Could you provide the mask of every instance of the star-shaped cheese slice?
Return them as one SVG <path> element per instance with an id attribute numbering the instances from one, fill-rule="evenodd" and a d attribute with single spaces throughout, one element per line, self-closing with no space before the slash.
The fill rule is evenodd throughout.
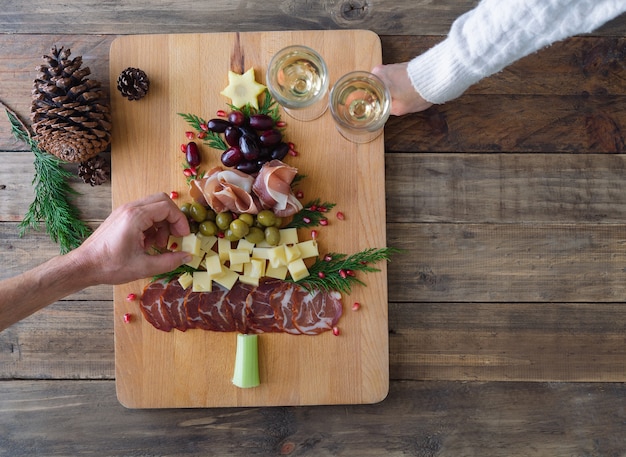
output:
<path id="1" fill-rule="evenodd" d="M 249 103 L 253 108 L 258 109 L 258 96 L 263 93 L 266 87 L 255 80 L 254 68 L 251 68 L 242 75 L 229 71 L 228 74 L 229 85 L 219 93 L 231 99 L 231 104 L 237 107 L 241 107 Z"/>

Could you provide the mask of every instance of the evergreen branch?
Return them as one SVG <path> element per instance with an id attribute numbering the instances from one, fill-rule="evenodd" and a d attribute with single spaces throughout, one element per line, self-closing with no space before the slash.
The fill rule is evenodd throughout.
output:
<path id="1" fill-rule="evenodd" d="M 317 259 L 313 265 L 309 268 L 309 276 L 297 282 L 309 290 L 319 289 L 329 291 L 337 291 L 348 295 L 354 285 L 366 285 L 363 281 L 356 276 L 357 272 L 367 273 L 380 271 L 379 269 L 370 265 L 383 260 L 389 261 L 392 254 L 400 252 L 397 248 L 370 248 L 349 256 L 345 254 L 331 253 Z"/>
<path id="2" fill-rule="evenodd" d="M 91 230 L 80 218 L 79 211 L 69 200 L 68 196 L 79 194 L 67 182 L 74 175 L 61 166 L 65 163 L 56 157 L 41 150 L 28 129 L 15 113 L 5 107 L 11 126 L 11 130 L 16 139 L 26 142 L 35 156 L 35 173 L 32 183 L 34 187 L 35 197 L 18 227 L 20 238 L 29 230 L 40 230 L 42 221 L 45 223 L 46 231 L 52 241 L 59 244 L 61 253 L 64 254 L 77 247 L 89 236 Z"/>
<path id="3" fill-rule="evenodd" d="M 306 204 L 298 213 L 294 214 L 292 220 L 284 228 L 301 228 L 312 227 L 321 225 L 320 222 L 326 218 L 326 213 L 332 209 L 337 204 L 329 202 L 322 202 L 318 199 L 317 199 Z"/>

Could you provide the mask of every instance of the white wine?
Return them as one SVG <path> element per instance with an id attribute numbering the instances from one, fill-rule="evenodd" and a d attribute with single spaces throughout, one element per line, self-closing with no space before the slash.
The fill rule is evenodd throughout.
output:
<path id="1" fill-rule="evenodd" d="M 331 92 L 331 111 L 340 132 L 347 138 L 355 142 L 368 142 L 378 136 L 389 116 L 391 102 L 389 92 L 380 79 L 368 72 L 352 72 L 341 78 L 334 86 Z"/>
<path id="2" fill-rule="evenodd" d="M 305 46 L 290 46 L 281 50 L 272 58 L 267 71 L 267 83 L 269 91 L 279 104 L 284 107 L 287 113 L 293 117 L 303 120 L 309 120 L 320 116 L 326 109 L 326 97 L 328 89 L 328 73 L 326 65 L 321 56 L 314 50 Z"/>

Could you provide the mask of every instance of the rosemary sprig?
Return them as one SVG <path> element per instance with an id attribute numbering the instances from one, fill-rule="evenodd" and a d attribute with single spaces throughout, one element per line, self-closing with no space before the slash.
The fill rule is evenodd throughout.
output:
<path id="1" fill-rule="evenodd" d="M 91 230 L 80 218 L 79 211 L 70 201 L 68 196 L 80 194 L 68 184 L 68 179 L 74 175 L 61 166 L 65 163 L 56 157 L 41 150 L 27 128 L 11 110 L 5 108 L 11 127 L 12 134 L 18 139 L 28 144 L 35 157 L 35 175 L 32 182 L 34 186 L 35 197 L 18 227 L 20 238 L 29 230 L 40 230 L 42 221 L 45 222 L 46 231 L 52 241 L 59 244 L 61 253 L 64 254 L 77 247 L 89 236 Z"/>
<path id="2" fill-rule="evenodd" d="M 398 249 L 386 247 L 388 248 L 372 248 L 350 255 L 335 253 L 331 253 L 317 259 L 313 265 L 309 268 L 309 276 L 297 282 L 310 290 L 318 289 L 330 291 L 337 291 L 348 295 L 354 285 L 366 285 L 363 281 L 356 276 L 356 272 L 376 272 L 381 270 L 371 265 L 383 260 L 389 261 L 392 254 L 399 252 Z"/>
<path id="3" fill-rule="evenodd" d="M 184 273 L 188 273 L 193 274 L 194 271 L 199 271 L 188 265 L 182 265 L 171 271 L 157 275 L 152 278 L 153 282 L 158 280 L 163 279 L 168 283 L 184 274 Z"/>
<path id="4" fill-rule="evenodd" d="M 326 213 L 332 209 L 337 204 L 329 202 L 321 202 L 320 199 L 316 199 L 303 205 L 303 209 L 293 215 L 292 220 L 284 228 L 302 228 L 319 226 L 321 221 L 326 219 Z"/>

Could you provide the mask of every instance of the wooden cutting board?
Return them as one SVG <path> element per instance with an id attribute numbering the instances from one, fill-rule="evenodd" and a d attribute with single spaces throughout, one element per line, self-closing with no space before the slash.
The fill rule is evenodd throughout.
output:
<path id="1" fill-rule="evenodd" d="M 339 323 L 340 336 L 328 332 L 314 337 L 264 333 L 259 339 L 261 387 L 241 389 L 231 385 L 237 334 L 197 330 L 164 332 L 156 330 L 141 317 L 137 303 L 125 300 L 129 293 L 141 293 L 147 279 L 115 287 L 115 341 L 117 394 L 121 404 L 131 408 L 153 408 L 374 403 L 384 399 L 388 391 L 388 314 L 386 264 L 377 265 L 382 271 L 361 276 L 368 287 L 356 287 L 350 296 L 344 296 L 344 314 Z M 180 145 L 188 141 L 184 133 L 191 129 L 177 113 L 192 113 L 207 119 L 214 117 L 217 109 L 227 109 L 229 101 L 219 93 L 227 84 L 228 69 L 240 73 L 254 67 L 257 81 L 264 83 L 266 67 L 273 54 L 286 45 L 303 44 L 316 49 L 327 60 L 331 85 L 344 74 L 353 70 L 368 70 L 382 61 L 379 37 L 370 31 L 346 30 L 128 36 L 118 38 L 112 44 L 110 54 L 111 95 L 113 112 L 112 187 L 114 207 L 156 192 L 179 191 L 181 204 L 188 197 L 188 189 L 182 171 Z M 357 145 L 344 140 L 335 129 L 328 110 L 321 118 L 310 122 L 298 122 L 284 114 L 286 139 L 294 143 L 300 155 L 284 159 L 308 177 L 301 184 L 305 202 L 315 198 L 336 203 L 335 211 L 329 214 L 330 225 L 319 228 L 319 251 L 351 254 L 362 250 L 386 246 L 385 213 L 384 153 L 382 136 L 370 144 Z M 142 100 L 129 102 L 114 87 L 118 76 L 127 66 L 145 70 L 151 82 L 149 94 Z M 219 152 L 202 145 L 203 169 L 219 164 Z M 356 313 L 351 308 L 356 300 L 363 305 Z M 345 213 L 345 221 L 336 219 L 336 210 Z M 131 323 L 124 323 L 124 313 L 132 313 Z M 301 238 L 310 239 L 310 230 L 301 231 Z"/>

